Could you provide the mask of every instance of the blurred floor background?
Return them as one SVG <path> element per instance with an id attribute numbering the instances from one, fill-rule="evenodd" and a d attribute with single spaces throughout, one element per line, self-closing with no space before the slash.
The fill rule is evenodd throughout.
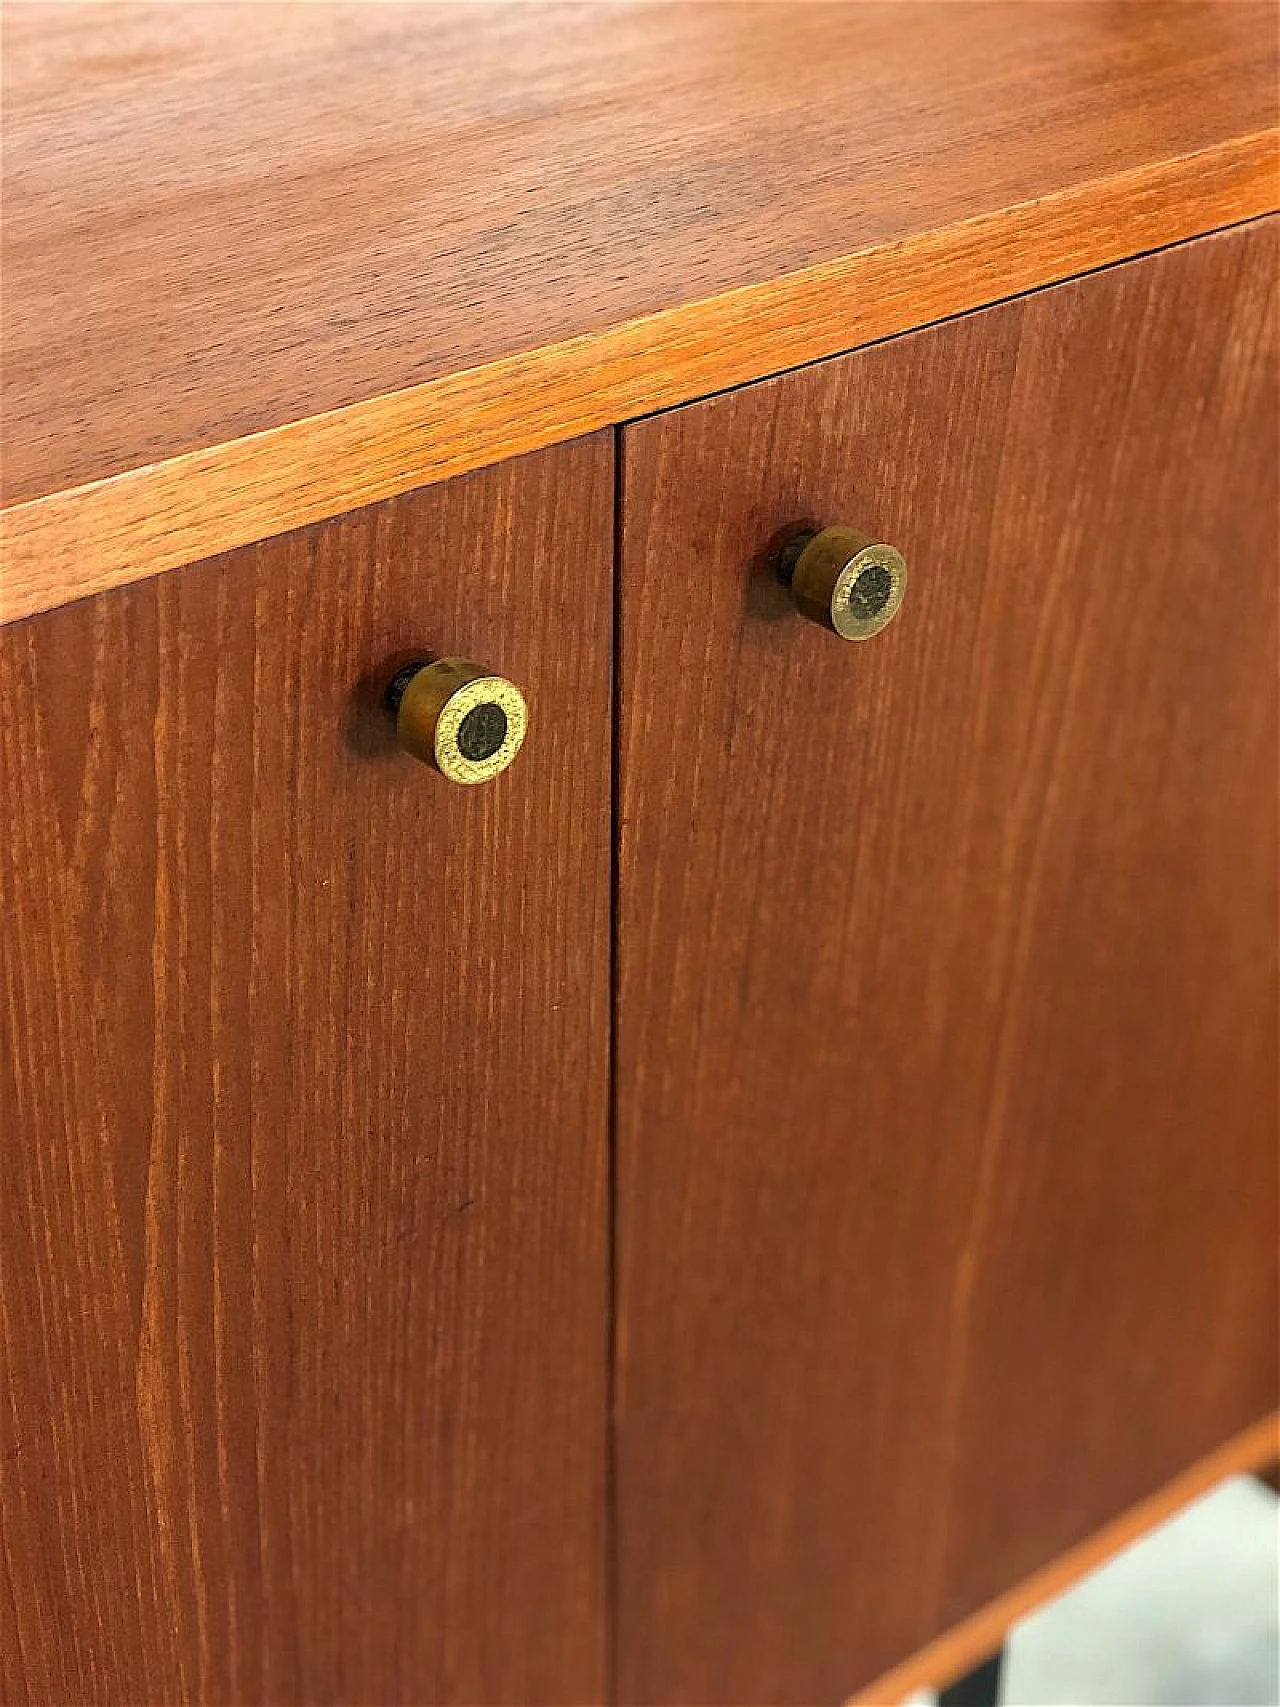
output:
<path id="1" fill-rule="evenodd" d="M 1274 1493 L 1254 1479 L 1240 1477 L 1222 1484 L 1013 1630 L 1001 1699 L 1003 1707 L 1274 1707 L 1280 1702 L 1280 1507 Z M 921 1707 L 935 1698 L 924 1693 L 911 1699 Z"/>

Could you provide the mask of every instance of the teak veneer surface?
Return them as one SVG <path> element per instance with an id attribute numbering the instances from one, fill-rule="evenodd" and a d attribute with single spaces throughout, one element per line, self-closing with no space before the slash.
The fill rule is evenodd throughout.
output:
<path id="1" fill-rule="evenodd" d="M 1276 1408 L 1276 409 L 1276 224 L 1267 220 L 636 424 L 622 434 L 616 1029 L 617 1698 L 624 1703 L 817 1703 L 841 1700 L 1048 1564 Z M 788 527 L 841 520 L 898 543 L 911 569 L 902 613 L 869 645 L 845 645 L 797 616 L 771 573 L 768 548 Z"/>
<path id="2" fill-rule="evenodd" d="M 0 633 L 0 800 L 0 1479 L 0 1698 L 9 1704 L 357 1703 L 600 1702 L 604 1684 L 611 516 L 613 442 L 599 435 L 11 626 Z M 399 751 L 378 697 L 390 663 L 423 648 L 477 651 L 528 689 L 534 712 L 518 764 L 488 788 L 453 788 Z M 467 550 L 478 566 L 466 582 L 445 567 Z"/>
<path id="3" fill-rule="evenodd" d="M 749 380 L 1270 210 L 1275 203 L 1275 20 L 1269 5 L 1019 3 L 966 5 L 12 6 L 4 11 L 3 432 L 5 551 L 0 616 L 19 616 L 551 442 Z"/>

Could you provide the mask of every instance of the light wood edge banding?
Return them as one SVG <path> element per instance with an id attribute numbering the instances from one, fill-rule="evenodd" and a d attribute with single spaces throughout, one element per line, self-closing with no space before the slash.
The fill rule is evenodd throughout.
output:
<path id="1" fill-rule="evenodd" d="M 1257 1470 L 1280 1453 L 1280 1411 L 1262 1419 L 1189 1468 L 1157 1492 L 917 1652 L 912 1657 L 851 1698 L 845 1707 L 897 1707 L 916 1690 L 945 1686 L 986 1659 L 1000 1647 L 1012 1626 L 1229 1476 Z"/>
<path id="2" fill-rule="evenodd" d="M 1277 203 L 1277 131 L 1270 129 L 1205 150 L 1077 186 L 950 227 L 656 314 L 9 507 L 0 514 L 0 622 L 8 622 L 496 462 L 835 354 L 1273 211 Z"/>

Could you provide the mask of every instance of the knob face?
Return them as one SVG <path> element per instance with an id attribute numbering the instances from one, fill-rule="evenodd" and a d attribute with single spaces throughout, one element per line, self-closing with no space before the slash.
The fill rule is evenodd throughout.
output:
<path id="1" fill-rule="evenodd" d="M 467 786 L 487 782 L 511 765 L 522 744 L 527 730 L 527 705 L 519 689 L 505 678 L 492 674 L 470 660 L 452 657 L 405 667 L 388 687 L 388 701 L 396 713 L 397 735 L 402 747 L 452 781 Z"/>
<path id="2" fill-rule="evenodd" d="M 846 640 L 867 640 L 880 632 L 896 615 L 905 594 L 907 571 L 904 559 L 894 547 L 874 540 L 850 527 L 836 525 L 811 536 L 789 560 L 791 589 L 798 608 L 807 617 Z"/>

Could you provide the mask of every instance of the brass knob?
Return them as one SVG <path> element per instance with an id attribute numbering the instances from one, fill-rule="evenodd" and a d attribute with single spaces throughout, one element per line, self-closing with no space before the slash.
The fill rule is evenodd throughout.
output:
<path id="1" fill-rule="evenodd" d="M 473 785 L 489 781 L 511 765 L 523 742 L 527 726 L 527 705 L 519 689 L 511 682 L 464 658 L 449 657 L 431 661 L 421 658 L 397 670 L 384 695 L 389 710 L 395 715 L 398 739 L 402 748 L 458 784 Z"/>
<path id="2" fill-rule="evenodd" d="M 788 542 L 777 562 L 778 577 L 790 587 L 797 607 L 804 616 L 846 640 L 865 640 L 880 632 L 896 615 L 906 591 L 907 567 L 899 551 L 845 525 L 832 525 L 815 533 L 805 532 Z"/>

